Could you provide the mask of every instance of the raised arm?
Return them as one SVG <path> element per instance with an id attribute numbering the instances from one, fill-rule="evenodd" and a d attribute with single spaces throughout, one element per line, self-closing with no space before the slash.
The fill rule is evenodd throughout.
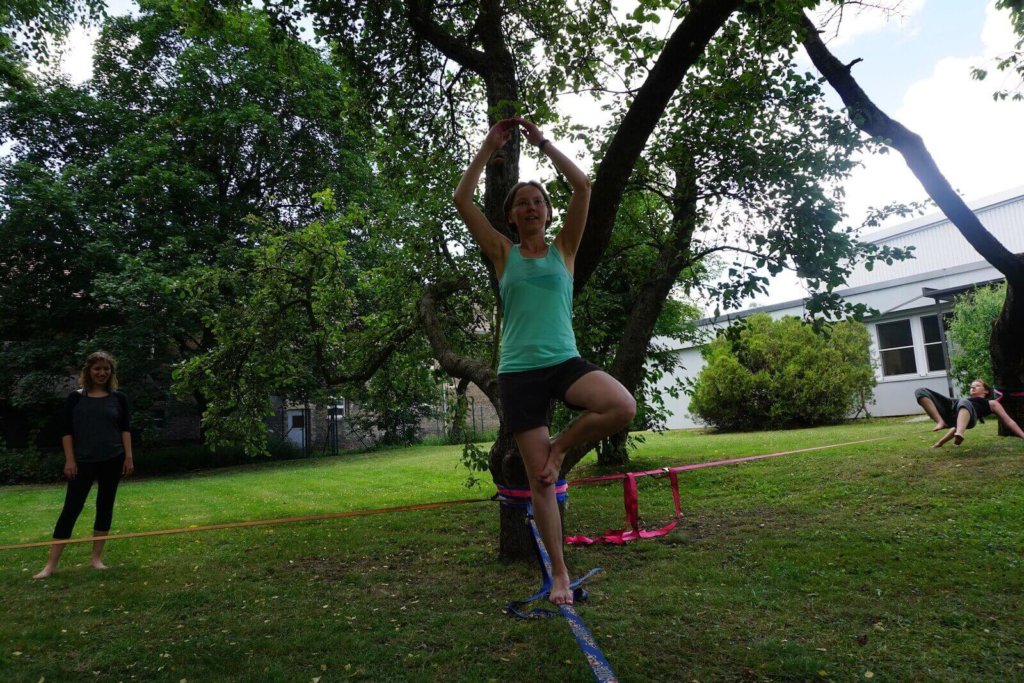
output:
<path id="1" fill-rule="evenodd" d="M 474 195 L 480 176 L 492 154 L 508 141 L 514 129 L 514 121 L 504 120 L 495 124 L 488 133 L 482 145 L 462 177 L 453 197 L 455 205 L 460 215 L 483 252 L 494 265 L 496 270 L 496 275 L 500 279 L 511 243 L 506 237 L 496 230 L 474 201 Z"/>
<path id="2" fill-rule="evenodd" d="M 1015 434 L 1020 438 L 1024 438 L 1024 430 L 1010 417 L 1001 404 L 996 401 L 990 401 L 989 404 L 992 411 L 997 417 L 1001 421 Z"/>
<path id="3" fill-rule="evenodd" d="M 571 270 L 587 221 L 591 189 L 590 179 L 571 159 L 555 147 L 551 140 L 546 140 L 537 126 L 528 120 L 519 117 L 512 119 L 521 127 L 528 142 L 541 148 L 542 153 L 547 155 L 559 172 L 563 174 L 573 190 L 562 228 L 555 240 L 555 244 Z"/>

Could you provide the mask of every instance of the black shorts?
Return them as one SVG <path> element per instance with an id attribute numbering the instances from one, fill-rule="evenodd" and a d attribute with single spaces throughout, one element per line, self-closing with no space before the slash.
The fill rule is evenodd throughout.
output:
<path id="1" fill-rule="evenodd" d="M 579 378 L 591 372 L 601 370 L 597 366 L 579 357 L 575 357 L 553 366 L 538 369 L 499 374 L 499 393 L 504 411 L 506 426 L 514 433 L 543 426 L 550 426 L 548 408 L 551 399 L 562 400 L 570 409 L 583 410 L 570 404 L 565 399 L 566 392 Z"/>
<path id="2" fill-rule="evenodd" d="M 915 398 L 929 398 L 947 426 L 952 427 L 956 426 L 959 409 L 967 410 L 970 416 L 967 429 L 971 429 L 975 427 L 978 421 L 984 422 L 977 414 L 977 409 L 969 399 L 954 399 L 926 388 L 920 388 L 915 391 Z"/>

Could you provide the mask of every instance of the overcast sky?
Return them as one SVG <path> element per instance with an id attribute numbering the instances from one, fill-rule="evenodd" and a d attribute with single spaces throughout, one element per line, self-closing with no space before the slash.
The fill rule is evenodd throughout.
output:
<path id="1" fill-rule="evenodd" d="M 876 12 L 845 19 L 838 36 L 830 37 L 829 47 L 844 63 L 863 58 L 852 70 L 863 89 L 883 111 L 923 137 L 926 146 L 953 187 L 969 202 L 1024 185 L 1024 134 L 1024 103 L 994 100 L 991 93 L 1014 82 L 1004 74 L 992 73 L 995 59 L 1013 49 L 1014 37 L 1007 13 L 994 10 L 994 2 L 983 0 L 904 0 L 902 18 L 886 20 Z M 860 225 L 868 207 L 899 201 L 923 200 L 926 194 L 897 152 L 867 157 L 846 187 L 848 225 Z M 794 277 L 784 277 L 772 287 L 772 296 L 758 298 L 756 304 L 775 303 L 802 297 L 802 291 Z M 971 67 L 989 68 L 990 76 L 984 81 L 971 80 Z M 835 106 L 842 104 L 829 88 Z"/>
<path id="2" fill-rule="evenodd" d="M 844 25 L 839 37 L 831 42 L 832 49 L 844 62 L 862 58 L 852 71 L 866 92 L 883 110 L 921 136 L 947 178 L 967 199 L 975 199 L 1024 184 L 1024 168 L 1019 161 L 1024 150 L 1024 135 L 1020 135 L 1024 106 L 1020 103 L 994 101 L 991 94 L 999 86 L 1011 83 L 1004 74 L 993 74 L 981 83 L 970 78 L 971 67 L 991 68 L 996 58 L 1012 50 L 1015 39 L 1007 16 L 983 0 L 909 0 L 903 4 L 907 15 L 903 21 L 871 26 Z M 849 215 L 858 220 L 868 205 L 923 197 L 923 191 L 897 153 L 864 159 L 865 166 L 847 189 Z"/>
<path id="3" fill-rule="evenodd" d="M 1024 185 L 1024 137 L 1021 133 L 1024 117 L 1024 103 L 992 100 L 992 92 L 1011 83 L 1005 75 L 994 73 L 981 83 L 970 78 L 971 67 L 992 68 L 997 57 L 1012 50 L 1015 39 L 1006 12 L 996 12 L 993 0 L 902 0 L 899 15 L 887 17 L 878 11 L 846 12 L 840 25 L 825 35 L 831 48 L 843 62 L 861 59 L 852 72 L 866 92 L 882 110 L 921 136 L 944 174 L 968 201 Z M 846 187 L 848 224 L 859 226 L 869 206 L 924 199 L 924 191 L 896 152 L 868 157 Z M 91 71 L 91 45 L 95 31 L 74 30 L 62 66 L 76 80 L 86 79 Z M 802 289 L 794 277 L 782 278 L 772 288 L 772 296 L 758 298 L 758 305 L 802 297 Z M 110 14 L 122 14 L 134 5 L 128 0 L 117 0 L 109 4 Z M 567 97 L 560 105 L 575 109 L 578 104 Z M 544 173 L 526 165 L 524 175 Z M 813 71 L 808 59 L 801 53 L 802 64 Z M 836 107 L 842 105 L 826 85 Z"/>

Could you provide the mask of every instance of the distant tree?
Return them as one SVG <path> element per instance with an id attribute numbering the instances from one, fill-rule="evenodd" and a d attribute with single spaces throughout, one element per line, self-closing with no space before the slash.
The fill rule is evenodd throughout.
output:
<path id="1" fill-rule="evenodd" d="M 365 216 L 358 207 L 335 207 L 329 193 L 319 195 L 330 216 L 292 231 L 269 225 L 254 235 L 255 245 L 241 252 L 231 269 L 215 265 L 194 272 L 185 283 L 191 296 L 199 300 L 211 298 L 206 322 L 210 326 L 211 348 L 184 361 L 175 372 L 177 391 L 184 394 L 200 391 L 209 398 L 203 418 L 208 439 L 217 444 L 242 444 L 252 453 L 265 452 L 267 433 L 262 421 L 271 411 L 270 394 L 298 403 L 327 404 L 341 394 L 359 404 L 359 412 L 347 418 L 355 427 L 391 445 L 415 442 L 420 418 L 431 415 L 438 402 L 440 387 L 432 372 L 423 337 L 413 338 L 416 328 L 398 314 L 393 300 L 403 298 L 402 287 L 387 284 L 385 262 L 374 265 L 362 251 L 377 254 L 379 250 L 362 245 L 352 236 L 365 230 Z M 389 253 L 382 247 L 378 259 Z"/>
<path id="2" fill-rule="evenodd" d="M 296 229 L 325 214 L 312 195 L 331 188 L 339 204 L 365 204 L 372 193 L 372 173 L 365 159 L 366 133 L 361 103 L 345 74 L 311 47 L 274 29 L 264 12 L 225 11 L 214 24 L 193 28 L 185 6 L 161 0 L 142 0 L 139 15 L 106 19 L 96 46 L 92 79 L 78 86 L 54 77 L 29 78 L 0 105 L 0 138 L 7 145 L 0 163 L 0 348 L 0 381 L 5 399 L 22 406 L 39 405 L 79 362 L 83 351 L 103 347 L 116 354 L 136 408 L 166 399 L 171 365 L 208 347 L 212 340 L 207 317 L 238 294 L 226 288 L 183 296 L 186 281 L 215 266 L 230 272 L 269 222 L 284 231 Z M 360 254 L 359 238 L 347 235 L 349 253 Z"/>
<path id="3" fill-rule="evenodd" d="M 845 321 L 817 329 L 793 316 L 775 320 L 766 314 L 755 314 L 723 332 L 703 350 L 707 365 L 698 375 L 690 405 L 691 412 L 702 421 L 722 431 L 777 429 L 835 424 L 862 410 L 869 399 L 876 380 L 870 360 L 870 338 L 864 326 L 858 322 Z"/>
<path id="4" fill-rule="evenodd" d="M 383 446 L 402 446 L 420 443 L 423 438 L 423 421 L 428 420 L 441 420 L 443 417 L 440 396 L 444 388 L 432 368 L 432 359 L 425 354 L 405 353 L 392 355 L 380 370 L 366 382 L 354 385 L 349 396 L 358 403 L 359 410 L 349 419 L 356 430 L 374 436 L 377 443 Z M 418 348 L 424 351 L 424 344 Z"/>
<path id="5" fill-rule="evenodd" d="M 990 349 L 990 341 L 993 324 L 998 320 L 1002 306 L 1006 299 L 1006 285 L 976 289 L 963 295 L 956 300 L 949 326 L 948 337 L 952 343 L 951 371 L 962 392 L 967 395 L 971 381 L 979 377 L 990 383 L 994 382 Z"/>

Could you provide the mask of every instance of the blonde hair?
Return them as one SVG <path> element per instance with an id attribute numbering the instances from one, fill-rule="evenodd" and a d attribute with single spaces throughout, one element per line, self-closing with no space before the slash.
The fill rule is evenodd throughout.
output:
<path id="1" fill-rule="evenodd" d="M 87 357 L 84 365 L 80 372 L 79 379 L 79 385 L 87 392 L 98 387 L 93 387 L 90 371 L 93 366 L 101 362 L 105 362 L 110 365 L 111 371 L 107 384 L 106 389 L 111 392 L 116 391 L 118 387 L 118 381 L 116 371 L 116 361 L 112 355 L 104 351 L 97 351 L 92 353 Z"/>
<path id="2" fill-rule="evenodd" d="M 984 380 L 980 378 L 976 378 L 972 381 L 972 385 L 975 382 L 979 382 L 984 387 L 986 396 L 992 396 L 992 387 Z"/>

